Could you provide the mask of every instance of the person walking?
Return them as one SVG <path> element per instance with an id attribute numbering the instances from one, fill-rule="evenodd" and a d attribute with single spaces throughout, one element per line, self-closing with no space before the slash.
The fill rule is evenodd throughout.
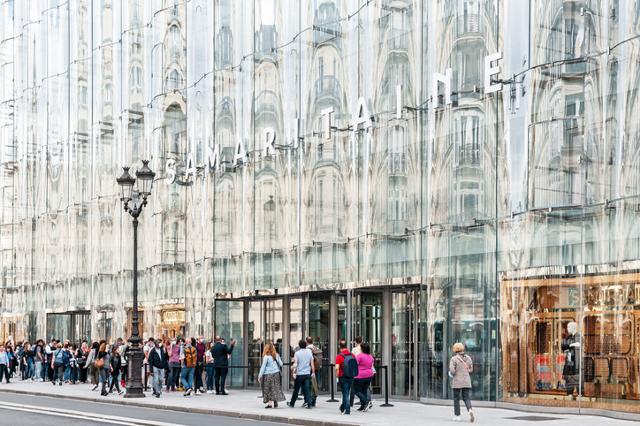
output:
<path id="1" fill-rule="evenodd" d="M 195 347 L 192 345 L 195 343 L 195 339 L 191 338 L 192 339 L 187 339 L 181 355 L 182 365 L 182 374 L 181 381 L 185 389 L 184 396 L 189 396 L 193 393 L 194 377 L 194 373 L 197 361 L 197 355 Z"/>
<path id="2" fill-rule="evenodd" d="M 53 380 L 53 369 L 51 365 L 53 353 L 56 349 L 57 344 L 55 340 L 56 339 L 52 339 L 50 343 L 44 346 L 44 351 L 45 361 L 43 365 L 43 381 L 49 380 Z"/>
<path id="3" fill-rule="evenodd" d="M 263 358 L 258 378 L 258 382 L 262 384 L 263 401 L 266 405 L 265 408 L 277 408 L 279 402 L 287 400 L 282 392 L 281 381 L 281 370 L 283 363 L 273 344 L 266 343 L 263 353 Z"/>
<path id="4" fill-rule="evenodd" d="M 121 373 L 120 375 L 121 387 L 126 387 L 128 364 L 128 350 L 129 348 L 127 343 L 122 338 L 118 338 L 118 350 L 120 354 L 121 362 Z"/>
<path id="5" fill-rule="evenodd" d="M 91 379 L 91 381 L 94 385 L 92 391 L 97 390 L 99 385 L 99 369 L 95 366 L 100 345 L 98 342 L 93 342 L 86 361 L 85 367 L 88 371 L 88 375 Z"/>
<path id="6" fill-rule="evenodd" d="M 215 344 L 212 350 L 212 356 L 214 360 L 215 368 L 215 386 L 217 395 L 228 395 L 225 389 L 226 379 L 228 372 L 229 358 L 232 353 L 236 343 L 236 339 L 232 339 L 230 347 L 225 344 L 220 336 L 215 336 Z"/>
<path id="7" fill-rule="evenodd" d="M 212 354 L 213 342 L 210 342 L 208 349 L 205 353 L 205 360 L 206 382 L 206 390 L 208 394 L 213 394 L 214 384 L 215 367 L 214 360 Z"/>
<path id="8" fill-rule="evenodd" d="M 370 396 L 369 388 L 375 374 L 374 364 L 375 360 L 371 353 L 370 345 L 366 342 L 360 344 L 361 353 L 355 356 L 358 364 L 358 374 L 354 379 L 353 387 L 355 396 L 359 397 L 360 403 L 360 407 L 357 411 L 367 411 L 373 407 L 373 406 Z"/>
<path id="9" fill-rule="evenodd" d="M 159 339 L 156 342 L 156 347 L 149 352 L 149 366 L 151 370 L 153 394 L 156 398 L 160 398 L 162 391 L 164 374 L 168 364 L 168 357 L 163 344 Z"/>
<path id="10" fill-rule="evenodd" d="M 44 341 L 40 339 L 36 343 L 34 350 L 34 375 L 32 380 L 37 381 L 43 381 L 43 374 L 44 352 Z"/>
<path id="11" fill-rule="evenodd" d="M 203 376 L 205 364 L 205 358 L 206 346 L 204 337 L 200 336 L 199 340 L 195 344 L 197 359 L 195 370 L 195 381 L 194 386 L 195 392 L 205 393 L 204 385 L 203 380 Z"/>
<path id="12" fill-rule="evenodd" d="M 181 387 L 179 382 L 181 374 L 181 342 L 178 338 L 178 340 L 172 342 L 171 350 L 169 356 L 169 362 L 170 374 L 168 382 L 168 387 L 169 385 L 171 391 L 175 391 L 176 389 Z"/>
<path id="13" fill-rule="evenodd" d="M 51 362 L 51 367 L 54 372 L 52 383 L 55 387 L 56 378 L 60 387 L 62 385 L 64 378 L 64 374 L 66 369 L 69 364 L 69 354 L 67 349 L 63 348 L 62 344 L 58 343 L 56 349 L 53 354 Z"/>
<path id="14" fill-rule="evenodd" d="M 22 355 L 21 359 L 24 367 L 23 380 L 32 380 L 34 372 L 34 352 L 32 347 L 29 342 L 25 342 L 23 346 Z"/>
<path id="15" fill-rule="evenodd" d="M 342 414 L 349 415 L 351 406 L 350 403 L 350 394 L 354 379 L 358 374 L 358 366 L 357 361 L 353 355 L 348 349 L 346 340 L 341 339 L 339 343 L 339 354 L 337 354 L 335 362 L 336 377 L 338 378 L 338 384 L 342 394 L 342 401 L 339 408 Z"/>
<path id="16" fill-rule="evenodd" d="M 118 378 L 120 374 L 121 370 L 122 359 L 120 354 L 119 349 L 116 345 L 113 345 L 111 352 L 110 359 L 110 366 L 111 384 L 108 392 L 109 394 L 113 392 L 114 386 L 118 393 L 120 396 L 123 392 L 121 389 L 120 384 Z"/>
<path id="17" fill-rule="evenodd" d="M 89 348 L 86 341 L 83 341 L 77 351 L 76 355 L 78 367 L 78 380 L 82 383 L 87 383 L 87 362 L 89 354 Z"/>
<path id="18" fill-rule="evenodd" d="M 4 345 L 0 345 L 0 383 L 4 375 L 6 383 L 10 383 L 9 370 L 9 357 L 7 353 Z"/>
<path id="19" fill-rule="evenodd" d="M 322 367 L 323 354 L 322 350 L 313 344 L 313 339 L 310 335 L 306 339 L 307 344 L 307 348 L 312 352 L 313 356 L 313 362 L 315 373 L 311 378 L 311 386 L 312 406 L 315 407 L 317 398 L 319 392 L 318 379 L 320 371 Z"/>
<path id="20" fill-rule="evenodd" d="M 311 394 L 311 378 L 315 373 L 313 362 L 313 353 L 308 349 L 306 340 L 300 340 L 298 345 L 299 349 L 294 355 L 294 362 L 292 368 L 294 372 L 294 389 L 290 401 L 287 405 L 292 408 L 294 407 L 298 396 L 298 394 L 301 389 L 304 397 L 304 402 L 303 407 L 310 409 L 313 408 L 313 402 Z"/>
<path id="21" fill-rule="evenodd" d="M 103 396 L 107 396 L 108 394 L 106 387 L 108 383 L 110 370 L 110 358 L 109 354 L 107 350 L 107 345 L 105 341 L 102 341 L 97 352 L 96 358 L 94 362 L 94 365 L 99 375 L 99 381 L 102 385 L 101 394 Z"/>
<path id="22" fill-rule="evenodd" d="M 473 371 L 473 363 L 471 357 L 465 354 L 465 348 L 463 344 L 459 342 L 453 345 L 453 350 L 454 354 L 451 359 L 449 365 L 449 370 L 448 374 L 452 381 L 454 410 L 454 416 L 453 421 L 461 422 L 460 411 L 460 399 L 464 400 L 469 416 L 470 423 L 475 421 L 475 416 L 473 412 L 469 395 L 472 387 L 470 375 Z"/>

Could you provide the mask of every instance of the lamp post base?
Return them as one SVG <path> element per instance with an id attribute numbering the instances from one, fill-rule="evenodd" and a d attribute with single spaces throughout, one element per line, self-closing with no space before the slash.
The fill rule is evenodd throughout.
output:
<path id="1" fill-rule="evenodd" d="M 145 395 L 143 391 L 142 376 L 142 368 L 144 355 L 140 345 L 139 338 L 131 337 L 130 342 L 131 346 L 128 350 L 128 380 L 127 382 L 125 398 L 144 398 Z"/>

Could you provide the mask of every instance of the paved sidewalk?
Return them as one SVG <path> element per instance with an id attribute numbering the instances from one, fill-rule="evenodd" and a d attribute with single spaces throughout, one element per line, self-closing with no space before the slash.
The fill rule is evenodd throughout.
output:
<path id="1" fill-rule="evenodd" d="M 416 402 L 400 401 L 391 401 L 395 407 L 382 408 L 380 399 L 374 402 L 374 409 L 366 413 L 361 413 L 354 410 L 350 416 L 341 416 L 338 410 L 339 403 L 326 403 L 327 396 L 319 396 L 318 407 L 312 410 L 302 409 L 300 400 L 297 408 L 291 409 L 283 403 L 281 408 L 265 410 L 258 391 L 230 389 L 230 396 L 203 395 L 183 397 L 181 393 L 166 393 L 159 399 L 149 395 L 143 399 L 127 399 L 117 395 L 101 397 L 99 392 L 91 392 L 92 385 L 83 384 L 54 386 L 49 382 L 44 383 L 32 382 L 13 382 L 9 384 L 0 383 L 0 392 L 11 392 L 104 402 L 118 404 L 138 405 L 148 407 L 222 415 L 293 424 L 318 425 L 342 425 L 393 426 L 426 424 L 431 425 L 453 425 L 452 407 L 427 405 Z M 537 424 L 552 425 L 609 426 L 631 426 L 634 422 L 595 416 L 560 415 L 544 413 L 544 407 L 540 407 L 539 413 L 532 413 L 503 409 L 478 407 L 474 410 L 477 419 L 475 424 L 496 426 Z M 531 416 L 543 417 L 549 420 L 543 422 L 520 419 Z M 464 422 L 468 422 L 468 417 L 463 415 Z"/>

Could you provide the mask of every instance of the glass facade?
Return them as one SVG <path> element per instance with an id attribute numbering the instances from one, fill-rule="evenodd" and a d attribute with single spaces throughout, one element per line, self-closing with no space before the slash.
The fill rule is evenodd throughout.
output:
<path id="1" fill-rule="evenodd" d="M 4 0 L 0 4 L 0 339 L 34 339 L 62 329 L 73 339 L 88 335 L 114 340 L 131 329 L 132 231 L 130 218 L 123 212 L 115 179 L 125 164 L 137 168 L 141 159 L 150 159 L 157 181 L 139 227 L 140 301 L 144 336 L 225 334 L 239 339 L 233 361 L 248 368 L 231 373 L 233 385 L 255 386 L 255 358 L 266 340 L 291 349 L 301 335 L 312 333 L 330 362 L 339 337 L 365 336 L 383 364 L 389 364 L 393 395 L 434 401 L 452 396 L 445 370 L 453 341 L 464 341 L 475 365 L 473 399 L 480 400 L 640 412 L 640 124 L 640 3 L 636 0 L 47 0 Z"/>

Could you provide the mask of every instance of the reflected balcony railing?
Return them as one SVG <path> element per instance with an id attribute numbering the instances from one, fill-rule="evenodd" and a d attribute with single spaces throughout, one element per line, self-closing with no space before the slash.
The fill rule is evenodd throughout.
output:
<path id="1" fill-rule="evenodd" d="M 390 51 L 407 51 L 409 46 L 409 34 L 407 30 L 401 29 L 392 29 L 390 32 L 388 45 Z"/>
<path id="2" fill-rule="evenodd" d="M 339 81 L 336 77 L 331 75 L 322 76 L 316 80 L 314 87 L 314 91 L 316 99 L 327 97 L 329 97 L 339 101 L 341 94 L 341 86 Z"/>
<path id="3" fill-rule="evenodd" d="M 461 166 L 478 166 L 480 163 L 480 149 L 468 144 L 463 146 L 460 150 L 458 154 L 458 164 Z"/>
<path id="4" fill-rule="evenodd" d="M 406 153 L 390 153 L 388 159 L 389 175 L 398 176 L 405 176 L 407 168 L 407 157 Z"/>
<path id="5" fill-rule="evenodd" d="M 464 14 L 456 18 L 456 36 L 461 37 L 467 35 L 482 33 L 484 28 L 480 14 Z"/>

